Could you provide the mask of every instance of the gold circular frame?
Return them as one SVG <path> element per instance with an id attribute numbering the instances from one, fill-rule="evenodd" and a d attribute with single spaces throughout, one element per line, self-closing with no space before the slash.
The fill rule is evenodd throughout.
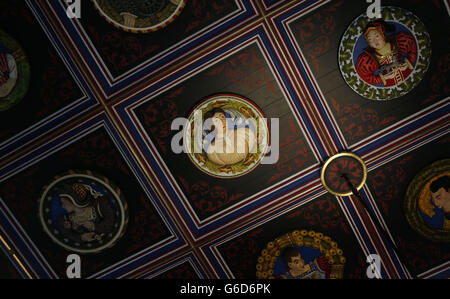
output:
<path id="1" fill-rule="evenodd" d="M 346 152 L 342 153 L 339 153 L 327 159 L 321 171 L 321 181 L 326 190 L 332 194 L 338 196 L 349 196 L 353 194 L 353 192 L 340 193 L 333 190 L 326 184 L 325 179 L 325 172 L 330 163 L 339 158 L 344 157 L 351 157 L 355 159 L 360 162 L 360 163 L 363 167 L 363 178 L 361 182 L 357 187 L 356 185 L 356 190 L 360 190 L 364 185 L 366 181 L 367 177 L 367 168 L 363 160 L 358 156 L 352 153 Z"/>

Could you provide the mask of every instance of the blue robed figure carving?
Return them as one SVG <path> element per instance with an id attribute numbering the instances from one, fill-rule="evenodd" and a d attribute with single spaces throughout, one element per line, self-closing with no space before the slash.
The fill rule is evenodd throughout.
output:
<path id="1" fill-rule="evenodd" d="M 439 178 L 430 184 L 430 189 L 431 197 L 427 201 L 419 203 L 419 210 L 421 215 L 426 222 L 432 227 L 437 229 L 450 230 L 450 176 L 445 175 Z"/>
<path id="2" fill-rule="evenodd" d="M 290 246 L 283 249 L 280 257 L 286 267 L 285 272 L 278 275 L 274 278 L 281 279 L 329 279 L 331 272 L 331 266 L 325 255 L 316 250 L 311 248 L 307 249 L 303 247 L 304 253 L 304 257 L 297 246 Z"/>

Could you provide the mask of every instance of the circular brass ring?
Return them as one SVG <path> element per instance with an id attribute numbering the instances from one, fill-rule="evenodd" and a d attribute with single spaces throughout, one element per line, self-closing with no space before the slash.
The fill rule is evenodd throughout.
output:
<path id="1" fill-rule="evenodd" d="M 326 172 L 329 166 L 338 159 L 344 157 L 350 157 L 357 161 L 361 164 L 362 168 L 362 175 L 361 182 L 357 185 L 355 186 L 356 190 L 360 190 L 364 185 L 366 181 L 367 177 L 367 170 L 366 166 L 363 161 L 360 157 L 352 153 L 348 152 L 343 152 L 345 153 L 339 153 L 327 159 L 322 168 L 321 173 L 321 181 L 323 185 L 326 189 L 328 191 L 332 194 L 338 196 L 348 196 L 353 194 L 354 193 L 350 190 L 345 192 L 340 192 L 335 190 L 330 186 L 327 183 L 325 177 Z"/>

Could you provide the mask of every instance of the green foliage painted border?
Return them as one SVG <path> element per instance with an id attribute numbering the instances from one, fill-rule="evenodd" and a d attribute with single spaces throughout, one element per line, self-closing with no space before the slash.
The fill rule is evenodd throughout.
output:
<path id="1" fill-rule="evenodd" d="M 16 83 L 12 91 L 5 97 L 0 99 L 0 111 L 4 111 L 8 110 L 18 103 L 24 98 L 28 91 L 30 82 L 31 74 L 30 65 L 27 58 L 19 62 L 16 61 L 18 73 L 18 78 Z M 25 55 L 25 53 L 19 44 L 11 37 L 6 33 L 0 29 L 0 39 L 3 44 L 12 52 L 19 50 Z"/>
<path id="2" fill-rule="evenodd" d="M 342 76 L 348 85 L 358 94 L 368 99 L 382 101 L 394 99 L 402 96 L 408 93 L 420 83 L 429 67 L 431 59 L 431 39 L 424 24 L 412 13 L 404 9 L 396 7 L 382 7 L 382 18 L 386 21 L 394 21 L 402 24 L 410 30 L 415 36 L 418 48 L 418 55 L 415 67 L 413 71 L 406 80 L 397 86 L 387 87 L 375 87 L 363 81 L 358 75 L 354 67 L 353 58 L 354 47 L 363 30 L 370 20 L 365 13 L 353 21 L 344 34 L 339 49 L 339 55 L 338 60 Z"/>
<path id="3" fill-rule="evenodd" d="M 445 159 L 433 163 L 418 173 L 411 182 L 407 190 L 404 201 L 404 210 L 406 219 L 413 229 L 423 236 L 433 241 L 442 242 L 450 242 L 450 231 L 434 228 L 427 224 L 420 214 L 419 207 L 419 196 L 421 191 L 427 183 L 434 177 L 442 173 L 450 171 L 450 159 Z"/>

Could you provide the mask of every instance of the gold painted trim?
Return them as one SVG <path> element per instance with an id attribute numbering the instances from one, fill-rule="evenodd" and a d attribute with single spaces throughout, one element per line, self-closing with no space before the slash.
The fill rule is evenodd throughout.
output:
<path id="1" fill-rule="evenodd" d="M 342 157 L 351 157 L 355 159 L 360 162 L 363 167 L 363 178 L 361 182 L 355 189 L 359 191 L 364 185 L 366 181 L 367 177 L 367 168 L 363 160 L 358 156 L 352 153 L 346 152 L 342 153 L 339 153 L 327 159 L 321 171 L 321 176 L 320 176 L 322 184 L 328 192 L 329 192 L 334 195 L 339 196 L 349 196 L 353 194 L 353 192 L 340 193 L 338 192 L 333 191 L 325 182 L 325 177 L 324 179 L 325 172 L 329 164 L 335 160 Z"/>
<path id="2" fill-rule="evenodd" d="M 20 267 L 28 277 L 29 279 L 33 279 L 33 278 L 15 253 L 13 249 L 8 245 L 4 238 L 0 235 L 0 240 L 6 248 L 10 254 L 18 264 Z"/>

